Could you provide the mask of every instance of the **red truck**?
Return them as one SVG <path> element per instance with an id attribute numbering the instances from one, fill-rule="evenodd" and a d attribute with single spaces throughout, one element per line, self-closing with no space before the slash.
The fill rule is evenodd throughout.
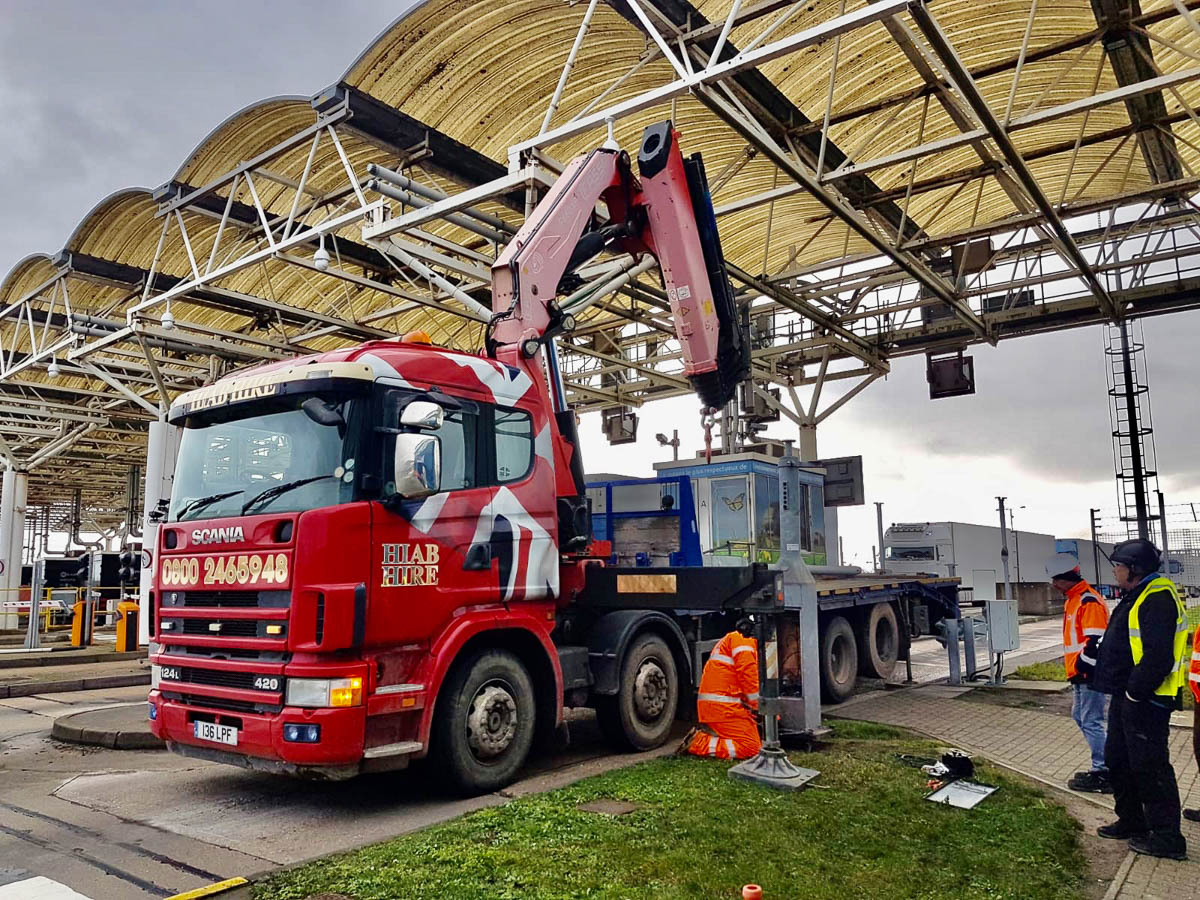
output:
<path id="1" fill-rule="evenodd" d="M 553 743 L 566 706 L 593 706 L 605 735 L 621 746 L 644 750 L 664 743 L 677 715 L 688 715 L 705 654 L 747 608 L 767 608 L 783 595 L 782 576 L 765 565 L 621 568 L 610 564 L 611 546 L 593 539 L 574 414 L 568 407 L 552 338 L 568 331 L 591 297 L 575 271 L 598 253 L 653 255 L 659 263 L 687 374 L 704 407 L 722 407 L 749 373 L 749 351 L 723 260 L 701 160 L 682 157 L 669 121 L 645 130 L 635 179 L 628 155 L 605 146 L 573 161 L 496 261 L 492 271 L 493 311 L 481 356 L 446 350 L 413 335 L 256 368 L 178 397 L 168 420 L 182 429 L 171 500 L 158 530 L 151 597 L 152 729 L 176 753 L 274 772 L 329 779 L 400 767 L 426 756 L 464 793 L 492 791 L 513 780 L 534 745 Z M 907 652 L 909 636 L 957 614 L 953 584 L 881 584 L 861 579 L 819 589 L 820 619 L 791 619 L 790 634 L 809 650 L 780 654 L 783 724 L 810 731 L 820 712 L 801 682 L 816 686 L 818 651 L 830 660 L 821 670 L 839 700 L 853 685 L 854 640 L 846 620 L 902 624 L 892 649 Z"/>
<path id="2" fill-rule="evenodd" d="M 461 790 L 493 791 L 512 779 L 537 741 L 552 739 L 566 705 L 594 704 L 609 735 L 633 747 L 649 748 L 665 741 L 695 664 L 679 615 L 643 605 L 671 573 L 640 569 L 629 583 L 587 574 L 603 567 L 609 548 L 593 543 L 573 412 L 568 409 L 551 338 L 574 327 L 573 313 L 554 300 L 580 286 L 575 270 L 601 252 L 655 255 L 661 268 L 689 376 L 706 407 L 723 406 L 748 371 L 748 352 L 725 271 L 701 160 L 683 158 L 669 121 L 645 130 L 635 179 L 628 154 L 607 147 L 573 161 L 493 266 L 493 310 L 483 356 L 442 349 L 410 336 L 255 368 L 178 397 L 168 416 L 182 431 L 172 497 L 158 533 L 151 606 L 153 684 L 149 697 L 153 731 L 179 753 L 261 769 L 322 778 L 342 778 L 431 756 Z M 718 575 L 725 595 L 746 590 L 749 576 Z M 733 615 L 716 606 L 716 620 Z"/>

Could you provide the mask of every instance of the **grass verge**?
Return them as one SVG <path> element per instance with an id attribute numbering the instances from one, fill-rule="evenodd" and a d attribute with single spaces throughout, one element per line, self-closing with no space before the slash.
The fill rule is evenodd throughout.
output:
<path id="1" fill-rule="evenodd" d="M 523 798 L 421 832 L 286 871 L 255 887 L 255 900 L 300 900 L 325 893 L 363 900 L 439 898 L 505 900 L 512 898 L 732 898 L 746 882 L 762 884 L 766 897 L 845 898 L 1055 898 L 1077 895 L 1086 864 L 1080 848 L 1079 826 L 1062 808 L 1022 781 L 983 763 L 976 778 L 1002 788 L 972 812 L 927 803 L 924 774 L 897 761 L 896 753 L 933 755 L 935 745 L 884 726 L 838 721 L 835 736 L 817 752 L 794 756 L 796 762 L 822 771 L 811 788 L 793 795 L 728 779 L 727 764 L 709 760 L 665 758 L 598 776 L 550 793 Z M 604 797 L 636 804 L 636 811 L 616 817 L 578 810 L 580 804 Z"/>
<path id="2" fill-rule="evenodd" d="M 1012 679 L 1034 681 L 1053 681 L 1066 682 L 1066 676 L 1063 658 L 1051 661 L 1033 664 L 1017 668 L 1012 674 Z M 1192 709 L 1195 705 L 1194 698 L 1186 687 L 1183 693 L 1183 709 Z"/>
<path id="3" fill-rule="evenodd" d="M 1011 674 L 1011 678 L 1018 680 L 1037 681 L 1051 681 L 1066 682 L 1066 674 L 1063 660 L 1061 657 L 1055 660 L 1036 663 L 1019 667 Z"/>

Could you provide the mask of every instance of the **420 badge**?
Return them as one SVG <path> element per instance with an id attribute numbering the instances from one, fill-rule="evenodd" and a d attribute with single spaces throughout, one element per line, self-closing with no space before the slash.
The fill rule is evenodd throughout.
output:
<path id="1" fill-rule="evenodd" d="M 247 554 L 207 557 L 165 557 L 162 561 L 161 582 L 163 586 L 237 586 L 285 585 L 289 577 L 289 561 L 285 553 L 270 554 Z"/>

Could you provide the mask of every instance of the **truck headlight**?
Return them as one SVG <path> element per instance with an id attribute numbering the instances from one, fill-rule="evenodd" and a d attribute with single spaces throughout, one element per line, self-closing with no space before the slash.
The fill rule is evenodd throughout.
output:
<path id="1" fill-rule="evenodd" d="M 285 703 L 289 706 L 308 707 L 350 707 L 362 704 L 362 677 L 351 677 L 349 678 L 323 679 L 289 678 L 287 682 Z"/>
<path id="2" fill-rule="evenodd" d="M 151 689 L 158 689 L 161 679 L 161 667 L 157 665 L 150 665 L 151 673 Z"/>

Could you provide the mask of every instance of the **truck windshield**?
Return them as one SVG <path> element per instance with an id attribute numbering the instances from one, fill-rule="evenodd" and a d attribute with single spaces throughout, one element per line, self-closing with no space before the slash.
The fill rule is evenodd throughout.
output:
<path id="1" fill-rule="evenodd" d="M 169 521 L 180 521 L 310 509 L 342 503 L 354 499 L 357 433 L 349 424 L 361 400 L 321 396 L 326 409 L 340 413 L 343 423 L 320 423 L 300 405 L 314 394 L 284 397 L 268 406 L 257 405 L 243 417 L 194 417 L 185 423 L 179 448 Z"/>
<path id="2" fill-rule="evenodd" d="M 893 546 L 886 548 L 886 558 L 890 560 L 936 560 L 935 547 L 897 547 Z"/>

